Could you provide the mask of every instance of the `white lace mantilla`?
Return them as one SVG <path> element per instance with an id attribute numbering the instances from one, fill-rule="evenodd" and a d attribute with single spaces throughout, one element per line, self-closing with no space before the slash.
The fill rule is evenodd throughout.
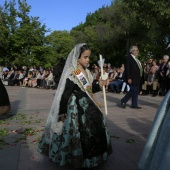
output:
<path id="1" fill-rule="evenodd" d="M 55 95 L 50 111 L 46 122 L 46 126 L 45 127 L 44 132 L 46 139 L 47 143 L 49 143 L 50 144 L 52 140 L 53 132 L 51 128 L 52 124 L 53 124 L 57 123 L 58 119 L 59 109 L 60 105 L 60 101 L 65 88 L 66 80 L 68 78 L 71 80 L 80 87 L 80 85 L 76 80 L 76 79 L 71 76 L 73 70 L 74 71 L 77 67 L 77 61 L 79 57 L 80 53 L 80 48 L 86 43 L 82 43 L 77 45 L 76 45 L 69 54 L 66 61 L 62 74 L 60 80 L 58 87 L 56 91 Z M 88 70 L 87 72 L 90 83 L 92 82 L 91 79 L 92 79 Z"/>

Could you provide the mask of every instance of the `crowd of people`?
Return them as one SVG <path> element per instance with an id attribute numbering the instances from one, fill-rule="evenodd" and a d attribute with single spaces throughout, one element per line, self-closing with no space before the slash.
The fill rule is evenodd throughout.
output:
<path id="1" fill-rule="evenodd" d="M 158 95 L 163 96 L 167 93 L 170 88 L 170 65 L 169 56 L 165 55 L 164 55 L 162 60 L 158 60 L 160 61 L 158 63 L 157 60 L 151 58 L 147 61 L 145 62 L 141 62 L 141 63 L 143 70 L 140 86 L 139 93 L 141 95 L 146 95 L 150 94 L 154 97 Z M 95 88 L 94 91 L 99 88 L 104 84 L 106 88 L 106 92 L 109 92 L 108 91 L 122 94 L 123 93 L 127 93 L 130 89 L 129 85 L 127 81 L 126 73 L 125 68 L 123 63 L 119 68 L 114 67 L 109 64 L 104 64 L 103 73 L 104 77 L 103 79 L 101 78 L 100 69 L 95 63 L 93 66 L 92 73 L 94 79 L 93 83 Z"/>
<path id="2" fill-rule="evenodd" d="M 168 55 L 164 55 L 162 60 L 159 60 L 159 63 L 157 63 L 157 60 L 151 59 L 149 59 L 147 63 L 144 65 L 143 70 L 144 70 L 143 74 L 141 87 L 142 91 L 141 93 L 145 95 L 150 94 L 148 93 L 153 93 L 153 96 L 156 96 L 158 93 L 163 96 L 167 93 L 170 88 L 170 64 L 169 57 Z"/>
<path id="3" fill-rule="evenodd" d="M 3 67 L 2 70 L 2 81 L 4 85 L 13 86 L 28 87 L 44 88 L 46 89 L 50 88 L 54 88 L 55 86 L 54 78 L 53 73 L 51 68 L 45 69 L 44 69 L 41 67 L 37 67 L 33 66 L 29 68 L 25 67 L 26 66 L 20 67 L 15 67 L 17 66 L 9 68 L 7 67 Z"/>
<path id="4" fill-rule="evenodd" d="M 52 89 L 56 89 L 58 82 L 54 73 L 54 68 L 43 69 L 42 67 L 32 66 L 28 69 L 26 66 L 18 67 L 15 66 L 10 68 L 1 66 L 0 69 L 3 84 L 5 85 L 12 86 L 16 85 L 22 87 L 33 87 L 47 89 L 51 88 Z M 162 60 L 157 61 L 157 60 L 150 58 L 145 62 L 141 62 L 143 69 L 143 75 L 141 79 L 140 87 L 139 92 L 140 95 L 146 95 L 150 94 L 154 97 L 158 95 L 164 96 L 170 88 L 170 65 L 169 56 L 165 55 Z M 103 67 L 103 80 L 101 76 L 100 68 L 97 64 L 93 64 L 90 69 L 93 76 L 93 93 L 97 92 L 101 90 L 103 85 L 105 86 L 106 92 L 110 92 L 123 94 L 129 92 L 130 88 L 127 82 L 125 74 L 125 68 L 123 63 L 120 67 L 113 67 L 110 63 L 106 64 L 106 62 Z"/>

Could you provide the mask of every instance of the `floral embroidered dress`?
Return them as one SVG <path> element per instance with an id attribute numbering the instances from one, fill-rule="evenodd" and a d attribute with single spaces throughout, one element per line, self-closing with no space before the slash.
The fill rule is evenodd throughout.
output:
<path id="1" fill-rule="evenodd" d="M 60 103 L 59 115 L 63 114 L 67 114 L 67 118 L 64 120 L 63 133 L 60 135 L 54 133 L 52 137 L 52 141 L 50 145 L 46 141 L 45 135 L 43 134 L 42 138 L 39 145 L 38 151 L 45 154 L 49 156 L 49 159 L 53 162 L 55 162 L 61 166 L 63 166 L 67 164 L 71 164 L 74 168 L 90 168 L 95 167 L 103 163 L 112 152 L 111 142 L 105 119 L 101 111 L 95 103 L 80 86 L 79 83 L 75 83 L 75 76 L 71 75 L 66 81 L 65 88 Z"/>

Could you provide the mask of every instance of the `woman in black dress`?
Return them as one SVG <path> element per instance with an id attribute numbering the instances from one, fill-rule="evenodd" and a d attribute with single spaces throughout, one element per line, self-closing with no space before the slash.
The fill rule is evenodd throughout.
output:
<path id="1" fill-rule="evenodd" d="M 0 78 L 0 115 L 4 114 L 9 112 L 10 108 L 10 103 L 9 99 L 8 94 L 5 87 L 4 86 Z"/>

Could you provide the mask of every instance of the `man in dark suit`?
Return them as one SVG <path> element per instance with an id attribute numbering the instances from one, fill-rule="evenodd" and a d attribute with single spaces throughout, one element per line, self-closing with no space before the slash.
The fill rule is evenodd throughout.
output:
<path id="1" fill-rule="evenodd" d="M 137 109 L 141 109 L 142 108 L 138 106 L 138 101 L 139 87 L 141 79 L 143 73 L 143 69 L 141 64 L 139 60 L 137 58 L 139 51 L 137 46 L 132 46 L 130 49 L 130 54 L 126 56 L 125 63 L 125 72 L 128 85 L 129 83 L 130 89 L 126 95 L 121 99 L 121 106 L 122 108 L 126 108 L 126 103 L 132 98 L 131 108 Z"/>

